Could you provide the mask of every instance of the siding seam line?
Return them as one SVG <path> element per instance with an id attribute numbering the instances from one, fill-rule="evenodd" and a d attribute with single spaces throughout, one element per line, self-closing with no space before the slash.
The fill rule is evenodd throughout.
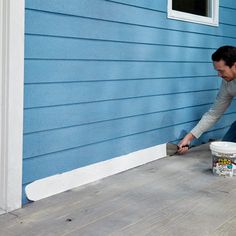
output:
<path id="1" fill-rule="evenodd" d="M 96 83 L 113 82 L 117 82 L 130 81 L 130 82 L 134 81 L 138 81 L 157 80 L 172 80 L 185 79 L 189 79 L 189 80 L 197 78 L 218 78 L 218 76 L 216 75 L 207 75 L 203 76 L 203 75 L 201 76 L 188 76 L 164 77 L 153 77 L 147 78 L 149 77 L 137 78 L 116 79 L 98 80 L 84 80 L 66 81 L 57 81 L 39 82 L 26 82 L 23 84 L 28 85 L 34 85 L 59 84 L 80 83 Z"/>

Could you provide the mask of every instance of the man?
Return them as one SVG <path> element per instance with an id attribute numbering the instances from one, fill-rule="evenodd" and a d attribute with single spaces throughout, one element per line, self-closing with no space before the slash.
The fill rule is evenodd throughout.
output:
<path id="1" fill-rule="evenodd" d="M 234 96 L 236 96 L 236 47 L 230 46 L 223 46 L 216 50 L 212 55 L 212 59 L 215 70 L 218 72 L 218 76 L 222 77 L 222 83 L 219 91 L 215 101 L 212 107 L 203 116 L 196 126 L 180 141 L 179 146 L 179 153 L 181 154 L 185 153 L 189 148 L 185 146 L 190 144 L 193 139 L 198 138 L 206 131 L 210 128 L 216 123 L 226 110 L 229 106 Z M 227 141 L 236 142 L 236 120 L 227 132 L 223 138 L 223 141 Z"/>

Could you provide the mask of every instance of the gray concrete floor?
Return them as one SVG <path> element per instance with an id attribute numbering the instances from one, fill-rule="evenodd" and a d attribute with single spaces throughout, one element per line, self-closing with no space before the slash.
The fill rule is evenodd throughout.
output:
<path id="1" fill-rule="evenodd" d="M 0 207 L 0 215 L 4 214 L 5 213 Z"/>
<path id="2" fill-rule="evenodd" d="M 22 236 L 77 235 L 105 236 L 110 235 L 116 236 L 125 235 L 152 235 L 156 236 L 163 235 L 185 236 L 226 235 L 236 235 L 236 177 L 228 178 L 213 176 L 211 170 L 211 155 L 207 144 L 191 149 L 187 155 L 167 157 L 87 185 L 28 205 L 14 212 L 0 216 L 0 236 Z"/>

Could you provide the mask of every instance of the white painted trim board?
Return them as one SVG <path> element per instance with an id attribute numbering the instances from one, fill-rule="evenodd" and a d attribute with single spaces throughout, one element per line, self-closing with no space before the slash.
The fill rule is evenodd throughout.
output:
<path id="1" fill-rule="evenodd" d="M 164 157 L 166 156 L 166 144 L 163 144 L 145 149 L 138 151 L 125 155 L 108 160 L 104 161 L 80 168 L 71 171 L 56 175 L 41 179 L 33 182 L 26 186 L 26 195 L 29 200 L 35 201 L 57 194 L 79 186 L 87 184 L 95 181 L 127 170 L 147 163 Z"/>
<path id="2" fill-rule="evenodd" d="M 0 75 L 1 79 L 0 86 L 0 132 L 0 190 L 0 208 L 7 212 L 14 210 L 21 207 L 22 197 L 22 163 L 23 133 L 23 99 L 24 77 L 24 15 L 25 9 L 24 0 L 0 0 Z"/>

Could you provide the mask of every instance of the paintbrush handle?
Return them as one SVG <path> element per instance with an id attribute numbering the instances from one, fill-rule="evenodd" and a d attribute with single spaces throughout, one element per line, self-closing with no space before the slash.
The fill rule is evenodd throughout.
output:
<path id="1" fill-rule="evenodd" d="M 182 147 L 182 148 L 187 147 L 189 149 L 190 149 L 190 145 L 185 145 L 183 146 Z M 177 146 L 179 150 L 179 148 L 181 147 Z"/>

